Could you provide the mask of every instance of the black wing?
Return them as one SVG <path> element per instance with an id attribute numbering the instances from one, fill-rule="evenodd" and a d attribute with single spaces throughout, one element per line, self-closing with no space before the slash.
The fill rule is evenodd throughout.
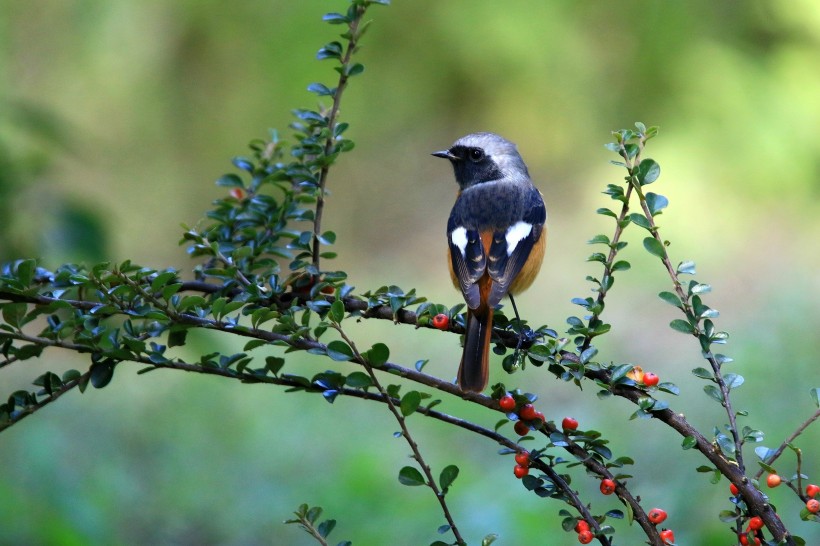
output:
<path id="1" fill-rule="evenodd" d="M 479 231 L 460 224 L 458 217 L 454 209 L 448 222 L 448 238 L 452 267 L 467 305 L 472 309 L 480 307 L 480 298 L 479 287 L 476 283 L 486 271 L 487 262 Z"/>
<path id="2" fill-rule="evenodd" d="M 493 281 L 492 289 L 488 297 L 488 304 L 491 308 L 498 304 L 507 293 L 512 282 L 519 273 L 526 262 L 534 245 L 541 236 L 546 216 L 546 209 L 540 194 L 537 189 L 533 188 L 521 219 L 503 231 L 495 231 L 487 258 L 487 270 Z"/>

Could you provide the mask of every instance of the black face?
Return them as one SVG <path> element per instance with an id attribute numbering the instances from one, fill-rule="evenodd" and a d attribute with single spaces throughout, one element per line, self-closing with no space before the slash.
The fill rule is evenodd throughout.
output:
<path id="1" fill-rule="evenodd" d="M 464 188 L 481 183 L 499 179 L 503 176 L 500 170 L 494 161 L 485 153 L 483 149 L 476 147 L 459 146 L 453 146 L 450 150 L 450 159 L 454 169 L 456 179 L 460 186 Z"/>

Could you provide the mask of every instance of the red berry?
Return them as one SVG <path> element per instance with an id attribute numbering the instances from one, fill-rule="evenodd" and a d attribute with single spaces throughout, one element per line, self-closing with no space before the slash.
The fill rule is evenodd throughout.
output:
<path id="1" fill-rule="evenodd" d="M 245 199 L 246 195 L 245 191 L 241 188 L 235 187 L 229 191 L 230 196 L 238 200 L 242 200 Z"/>
<path id="2" fill-rule="evenodd" d="M 537 412 L 532 404 L 524 404 L 519 411 L 519 416 L 523 419 L 529 421 L 534 420 L 537 416 Z"/>
<path id="3" fill-rule="evenodd" d="M 584 544 L 589 544 L 594 538 L 594 534 L 588 529 L 580 531 L 578 535 L 578 539 L 579 543 Z"/>
<path id="4" fill-rule="evenodd" d="M 760 538 L 754 537 L 754 539 L 753 543 L 750 543 L 748 538 L 748 534 L 742 534 L 744 535 L 740 535 L 740 539 L 739 540 L 742 546 L 750 546 L 748 545 L 753 544 L 757 546 L 761 544 Z"/>
<path id="5" fill-rule="evenodd" d="M 516 406 L 515 399 L 510 395 L 505 395 L 499 400 L 499 404 L 502 410 L 506 412 L 510 412 L 514 410 Z"/>
<path id="6" fill-rule="evenodd" d="M 525 451 L 522 451 L 515 454 L 515 460 L 518 465 L 525 466 L 529 466 L 530 461 L 529 456 L 529 452 Z"/>
<path id="7" fill-rule="evenodd" d="M 655 386 L 659 383 L 659 376 L 655 374 L 650 372 L 646 372 L 643 377 L 643 384 L 650 387 Z"/>
<path id="8" fill-rule="evenodd" d="M 648 518 L 650 522 L 656 525 L 661 523 L 667 519 L 667 513 L 663 509 L 657 508 L 653 508 L 648 514 Z"/>
<path id="9" fill-rule="evenodd" d="M 757 516 L 753 516 L 755 517 L 750 518 L 749 523 L 748 525 L 751 530 L 758 530 L 762 528 L 763 526 L 763 522 L 761 518 Z"/>
<path id="10" fill-rule="evenodd" d="M 767 483 L 768 487 L 773 488 L 774 488 L 780 485 L 781 481 L 782 481 L 780 476 L 776 474 L 770 474 L 767 478 Z"/>
<path id="11" fill-rule="evenodd" d="M 809 512 L 814 513 L 818 513 L 820 510 L 820 502 L 816 499 L 809 499 L 806 504 L 806 507 Z"/>
<path id="12" fill-rule="evenodd" d="M 590 528 L 588 523 L 584 520 L 578 520 L 574 528 L 575 532 L 579 533 L 586 530 L 587 532 Z"/>
<path id="13" fill-rule="evenodd" d="M 529 474 L 529 469 L 527 466 L 517 465 L 514 468 L 514 474 L 516 478 L 521 479 L 525 476 Z"/>
<path id="14" fill-rule="evenodd" d="M 733 496 L 737 496 L 739 494 L 739 490 L 735 484 L 734 483 L 730 483 L 730 491 Z"/>
<path id="15" fill-rule="evenodd" d="M 530 430 L 528 425 L 522 421 L 516 421 L 514 427 L 514 432 L 520 436 L 525 436 L 529 434 Z"/>
<path id="16" fill-rule="evenodd" d="M 601 493 L 605 495 L 610 495 L 615 491 L 616 485 L 614 481 L 608 478 L 606 478 L 601 481 L 600 488 Z"/>
<path id="17" fill-rule="evenodd" d="M 447 330 L 449 323 L 449 317 L 443 313 L 439 313 L 433 317 L 432 322 L 433 326 L 438 329 L 443 330 Z"/>
<path id="18" fill-rule="evenodd" d="M 565 417 L 562 421 L 562 428 L 565 430 L 576 430 L 579 424 L 577 420 L 571 417 Z"/>
<path id="19" fill-rule="evenodd" d="M 820 486 L 814 484 L 810 484 L 806 486 L 806 495 L 811 498 L 817 496 L 819 492 L 820 494 Z"/>
<path id="20" fill-rule="evenodd" d="M 535 414 L 535 419 L 538 420 L 539 420 L 543 423 L 547 422 L 546 421 L 545 415 L 540 411 L 536 411 Z"/>
<path id="21" fill-rule="evenodd" d="M 665 544 L 673 544 L 674 542 L 674 534 L 672 530 L 671 529 L 667 529 L 662 531 L 661 530 L 660 536 L 662 540 L 663 540 Z"/>

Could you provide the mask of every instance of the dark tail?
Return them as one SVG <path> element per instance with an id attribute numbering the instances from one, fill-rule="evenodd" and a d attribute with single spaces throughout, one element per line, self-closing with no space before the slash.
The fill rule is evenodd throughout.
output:
<path id="1" fill-rule="evenodd" d="M 492 309 L 484 310 L 480 309 L 476 311 L 469 310 L 468 314 L 463 354 L 457 377 L 457 382 L 463 390 L 477 392 L 483 391 L 487 385 L 489 373 L 489 345 L 492 329 Z"/>

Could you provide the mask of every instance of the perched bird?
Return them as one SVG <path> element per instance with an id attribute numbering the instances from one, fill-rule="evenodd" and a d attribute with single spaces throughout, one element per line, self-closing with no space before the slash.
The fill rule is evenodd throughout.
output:
<path id="1" fill-rule="evenodd" d="M 447 224 L 448 255 L 452 283 L 460 289 L 468 307 L 463 354 L 458 373 L 458 383 L 463 390 L 480 392 L 487 386 L 489 371 L 489 349 L 494 309 L 505 295 L 519 293 L 530 286 L 540 269 L 546 245 L 546 210 L 541 194 L 531 182 L 527 167 L 513 143 L 493 133 L 474 133 L 460 138 L 447 150 L 433 152 L 434 156 L 448 159 L 452 164 L 459 190 Z"/>

